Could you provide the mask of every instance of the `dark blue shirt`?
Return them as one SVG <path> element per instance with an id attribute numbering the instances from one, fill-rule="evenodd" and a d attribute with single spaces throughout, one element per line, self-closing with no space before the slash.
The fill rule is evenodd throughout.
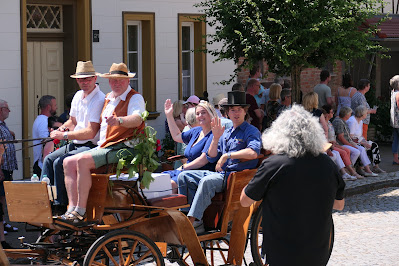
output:
<path id="1" fill-rule="evenodd" d="M 209 157 L 207 153 L 207 158 L 209 162 L 217 162 L 222 155 L 222 154 L 235 152 L 246 148 L 250 148 L 260 155 L 261 143 L 261 135 L 259 130 L 255 127 L 251 125 L 244 121 L 241 125 L 236 128 L 232 128 L 225 130 L 218 143 L 218 153 L 216 157 Z M 230 172 L 241 171 L 245 169 L 251 169 L 256 168 L 259 159 L 249 160 L 251 161 L 240 162 L 240 159 L 227 159 L 226 163 L 222 167 L 223 171 Z"/>
<path id="2" fill-rule="evenodd" d="M 202 153 L 207 153 L 207 152 L 212 141 L 213 137 L 212 130 L 198 142 L 193 146 L 193 145 L 197 140 L 199 136 L 202 131 L 202 127 L 196 127 L 182 133 L 182 139 L 185 144 L 187 144 L 184 154 L 188 161 L 186 162 L 190 162 L 201 156 Z M 197 170 L 209 170 L 214 171 L 216 162 L 211 162 L 200 168 Z"/>
<path id="3" fill-rule="evenodd" d="M 18 169 L 17 161 L 16 156 L 16 152 L 15 147 L 13 143 L 7 143 L 9 144 L 5 144 L 6 148 L 4 153 L 3 156 L 3 163 L 0 168 L 9 171 L 13 171 L 17 169 Z M 12 136 L 10 131 L 5 122 L 0 121 L 0 139 L 8 141 L 13 140 L 14 140 L 14 137 Z"/>

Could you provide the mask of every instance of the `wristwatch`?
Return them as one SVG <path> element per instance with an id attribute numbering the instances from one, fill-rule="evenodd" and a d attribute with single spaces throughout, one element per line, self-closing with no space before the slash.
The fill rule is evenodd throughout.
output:
<path id="1" fill-rule="evenodd" d="M 64 140 L 68 140 L 68 133 L 66 132 L 64 132 L 63 137 Z"/>
<path id="2" fill-rule="evenodd" d="M 123 121 L 121 117 L 119 117 L 118 120 L 120 125 L 124 124 L 123 123 Z"/>
<path id="3" fill-rule="evenodd" d="M 228 153 L 228 159 L 231 159 L 231 153 Z"/>

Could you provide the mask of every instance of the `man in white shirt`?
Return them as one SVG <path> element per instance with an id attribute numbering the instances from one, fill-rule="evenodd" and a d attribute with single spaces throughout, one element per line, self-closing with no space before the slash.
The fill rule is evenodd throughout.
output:
<path id="1" fill-rule="evenodd" d="M 110 163 L 115 163 L 119 160 L 116 155 L 119 149 L 128 148 L 124 143 L 126 139 L 134 137 L 135 132 L 139 133 L 143 129 L 145 125 L 141 115 L 145 110 L 145 105 L 143 97 L 129 86 L 129 79 L 136 75 L 129 72 L 126 65 L 123 63 L 111 65 L 110 72 L 99 76 L 108 78 L 112 91 L 106 97 L 104 107 L 101 115 L 99 147 L 84 152 L 67 158 L 64 161 L 65 182 L 68 194 L 69 203 L 67 212 L 60 218 L 64 220 L 75 223 L 82 222 L 85 218 L 87 200 L 91 186 L 91 170 Z"/>
<path id="2" fill-rule="evenodd" d="M 100 117 L 104 102 L 105 95 L 96 84 L 97 76 L 91 61 L 84 62 L 79 60 L 76 69 L 76 73 L 70 76 L 75 79 L 81 89 L 74 96 L 71 104 L 70 115 L 69 119 L 57 130 L 50 133 L 50 138 L 61 140 L 74 140 L 67 145 L 62 147 L 46 156 L 43 163 L 42 176 L 46 175 L 57 188 L 57 201 L 61 206 L 65 206 L 65 211 L 68 202 L 64 179 L 64 173 L 63 162 L 66 157 L 88 150 L 97 146 L 97 142 L 99 139 Z"/>
<path id="3" fill-rule="evenodd" d="M 56 97 L 49 95 L 45 95 L 40 98 L 38 105 L 40 109 L 40 113 L 35 120 L 33 124 L 32 133 L 32 138 L 36 139 L 39 138 L 45 138 L 49 137 L 48 122 L 48 117 L 52 116 L 56 114 L 57 108 Z M 34 140 L 33 143 L 33 154 L 34 160 L 33 173 L 39 175 L 40 177 L 42 169 L 43 163 L 43 145 L 40 144 L 42 140 Z"/>

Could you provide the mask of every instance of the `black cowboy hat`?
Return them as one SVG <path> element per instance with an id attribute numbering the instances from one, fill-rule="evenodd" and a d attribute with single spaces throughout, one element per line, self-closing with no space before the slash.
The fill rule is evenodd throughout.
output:
<path id="1" fill-rule="evenodd" d="M 246 93 L 241 91 L 232 91 L 228 92 L 228 102 L 222 105 L 227 107 L 230 106 L 237 106 L 246 107 L 250 105 L 246 103 Z"/>

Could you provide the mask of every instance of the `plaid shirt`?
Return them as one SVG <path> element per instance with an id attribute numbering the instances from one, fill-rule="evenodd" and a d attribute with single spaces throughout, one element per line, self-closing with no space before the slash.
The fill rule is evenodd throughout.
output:
<path id="1" fill-rule="evenodd" d="M 369 111 L 370 107 L 365 97 L 362 93 L 358 92 L 357 92 L 352 96 L 351 103 L 351 108 L 353 111 L 354 112 L 357 107 L 361 105 L 364 105 Z M 366 118 L 363 121 L 363 123 L 368 125 L 370 122 L 370 114 L 368 113 Z"/>
<path id="2" fill-rule="evenodd" d="M 7 170 L 8 171 L 12 171 L 18 169 L 18 167 L 16 157 L 15 147 L 13 143 L 8 143 L 10 144 L 4 144 L 6 145 L 6 149 L 4 154 L 3 155 L 3 163 L 1 167 L 1 169 Z M 14 138 L 11 134 L 5 122 L 0 121 L 0 139 L 7 140 L 13 140 Z"/>

